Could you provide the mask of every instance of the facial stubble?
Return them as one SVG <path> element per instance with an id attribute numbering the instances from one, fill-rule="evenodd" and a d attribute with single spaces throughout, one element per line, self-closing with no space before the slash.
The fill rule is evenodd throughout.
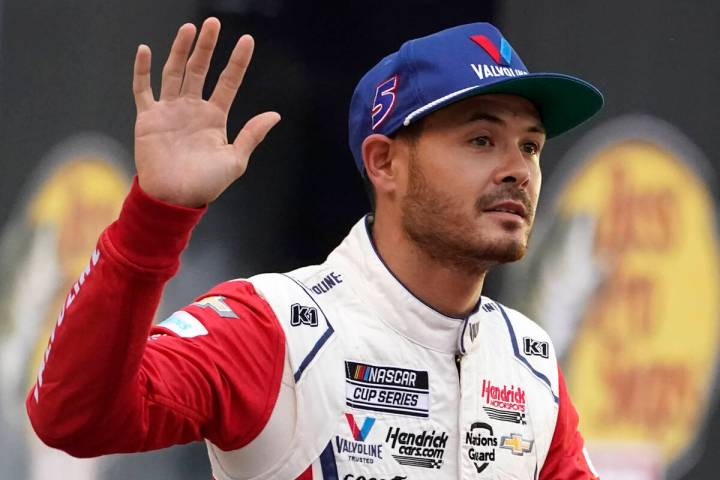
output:
<path id="1" fill-rule="evenodd" d="M 516 261 L 523 257 L 526 251 L 531 228 L 527 228 L 525 237 L 520 242 L 510 235 L 502 235 L 498 238 L 493 238 L 486 232 L 478 230 L 475 220 L 484 210 L 498 201 L 513 200 L 523 202 L 528 213 L 528 224 L 532 225 L 532 206 L 527 194 L 521 191 L 513 184 L 509 183 L 500 185 L 497 190 L 478 198 L 473 207 L 473 213 L 477 217 L 469 219 L 464 217 L 461 201 L 444 191 L 436 189 L 428 180 L 419 164 L 416 151 L 413 147 L 409 160 L 408 169 L 408 190 L 402 202 L 402 226 L 405 233 L 425 255 L 448 268 L 472 275 L 482 274 L 494 265 Z M 503 225 L 506 229 L 518 228 L 517 226 Z"/>

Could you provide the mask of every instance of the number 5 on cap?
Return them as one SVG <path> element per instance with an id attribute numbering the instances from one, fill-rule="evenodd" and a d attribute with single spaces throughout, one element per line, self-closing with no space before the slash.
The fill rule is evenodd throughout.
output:
<path id="1" fill-rule="evenodd" d="M 372 130 L 377 129 L 384 121 L 395 106 L 398 77 L 396 75 L 378 85 L 373 103 L 372 114 Z"/>

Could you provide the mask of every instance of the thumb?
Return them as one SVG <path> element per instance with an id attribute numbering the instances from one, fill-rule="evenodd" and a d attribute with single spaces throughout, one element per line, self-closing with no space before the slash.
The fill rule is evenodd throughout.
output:
<path id="1" fill-rule="evenodd" d="M 267 134 L 281 119 L 280 115 L 276 112 L 271 111 L 260 114 L 252 118 L 245 124 L 236 137 L 233 144 L 240 162 L 245 163 L 258 145 L 261 143 Z"/>

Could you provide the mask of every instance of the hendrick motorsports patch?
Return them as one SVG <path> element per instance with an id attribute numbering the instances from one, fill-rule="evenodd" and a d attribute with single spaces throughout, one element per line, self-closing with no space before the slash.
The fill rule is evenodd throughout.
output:
<path id="1" fill-rule="evenodd" d="M 430 402 L 428 372 L 395 367 L 377 366 L 361 363 L 345 361 L 346 377 L 346 404 L 354 408 L 420 417 L 428 417 Z"/>

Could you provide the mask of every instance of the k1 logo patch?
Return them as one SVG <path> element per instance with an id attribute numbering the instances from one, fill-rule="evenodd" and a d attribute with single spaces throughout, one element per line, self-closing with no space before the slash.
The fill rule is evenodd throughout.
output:
<path id="1" fill-rule="evenodd" d="M 529 337 L 523 337 L 523 350 L 526 355 L 535 356 L 539 356 L 545 358 L 549 358 L 549 343 L 547 342 L 535 340 Z"/>
<path id="2" fill-rule="evenodd" d="M 313 327 L 318 326 L 318 320 L 317 309 L 314 307 L 303 306 L 298 303 L 296 303 L 291 306 L 291 318 L 290 325 L 294 327 L 301 325 L 307 325 Z"/>
<path id="3" fill-rule="evenodd" d="M 430 401 L 428 372 L 394 367 L 378 366 L 368 364 L 346 361 L 345 365 L 346 377 L 346 405 L 359 409 L 428 418 Z"/>

